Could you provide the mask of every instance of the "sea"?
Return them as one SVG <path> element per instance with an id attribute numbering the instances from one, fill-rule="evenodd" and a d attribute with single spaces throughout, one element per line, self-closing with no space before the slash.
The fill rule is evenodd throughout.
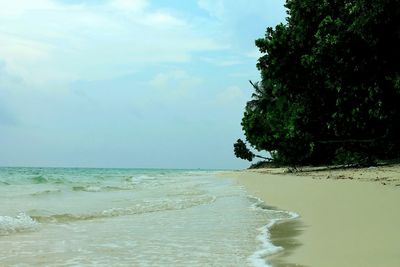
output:
<path id="1" fill-rule="evenodd" d="M 270 266 L 267 256 L 283 249 L 271 243 L 268 230 L 276 221 L 293 218 L 296 214 L 270 209 L 260 200 L 251 196 L 231 179 L 221 178 L 220 171 L 210 170 L 134 169 L 70 168 L 41 168 L 1 167 L 0 172 L 0 266 Z"/>

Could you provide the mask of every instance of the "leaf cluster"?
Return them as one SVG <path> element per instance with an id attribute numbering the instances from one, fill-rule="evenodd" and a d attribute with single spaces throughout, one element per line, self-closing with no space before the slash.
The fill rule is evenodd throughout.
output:
<path id="1" fill-rule="evenodd" d="M 252 161 L 255 156 L 247 147 L 245 143 L 240 139 L 238 139 L 236 143 L 234 145 L 234 152 L 236 157 L 240 158 L 245 160 Z"/>

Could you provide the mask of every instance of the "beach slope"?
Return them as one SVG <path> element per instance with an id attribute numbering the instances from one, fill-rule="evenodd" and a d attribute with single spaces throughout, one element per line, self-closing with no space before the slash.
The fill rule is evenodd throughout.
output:
<path id="1" fill-rule="evenodd" d="M 298 213 L 300 217 L 296 221 L 279 224 L 272 229 L 272 241 L 286 249 L 279 254 L 270 258 L 274 266 L 308 266 L 323 267 L 388 266 L 400 266 L 400 166 L 396 166 L 358 169 L 332 170 L 308 170 L 296 173 L 285 173 L 284 169 L 262 169 L 233 172 L 224 175 L 233 178 L 247 189 L 249 193 L 254 195 L 265 201 L 266 205 Z"/>

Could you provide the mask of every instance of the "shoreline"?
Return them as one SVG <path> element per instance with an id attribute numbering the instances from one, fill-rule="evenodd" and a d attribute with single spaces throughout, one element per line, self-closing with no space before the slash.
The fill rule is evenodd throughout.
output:
<path id="1" fill-rule="evenodd" d="M 231 172 L 226 173 L 221 176 L 233 179 L 240 185 L 244 186 L 249 193 L 260 198 L 268 205 L 278 209 L 298 213 L 300 218 L 278 222 L 270 229 L 271 242 L 277 246 L 281 246 L 285 249 L 268 257 L 270 263 L 274 266 L 339 266 L 343 267 L 364 266 L 400 266 L 400 200 L 400 165 L 393 165 L 373 168 L 329 170 L 306 170 L 296 173 L 285 173 L 283 169 L 260 169 Z"/>

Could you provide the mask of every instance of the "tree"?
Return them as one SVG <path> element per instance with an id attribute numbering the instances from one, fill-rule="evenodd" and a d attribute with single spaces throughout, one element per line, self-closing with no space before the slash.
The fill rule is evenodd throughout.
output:
<path id="1" fill-rule="evenodd" d="M 236 143 L 234 145 L 234 152 L 236 157 L 240 158 L 245 160 L 252 161 L 255 155 L 249 150 L 244 142 L 240 139 L 238 139 Z"/>
<path id="2" fill-rule="evenodd" d="M 362 161 L 366 159 L 399 157 L 400 147 L 400 82 L 400 5 L 400 1 L 394 0 L 287 0 L 286 5 L 288 16 L 286 23 L 281 23 L 274 28 L 267 28 L 265 37 L 256 40 L 256 45 L 264 55 L 258 60 L 257 67 L 261 73 L 261 81 L 253 84 L 254 93 L 251 100 L 247 103 L 242 121 L 242 125 L 247 141 L 257 150 L 275 151 L 274 156 L 275 161 L 290 164 L 318 164 L 322 163 Z"/>
<path id="3" fill-rule="evenodd" d="M 269 161 L 272 159 L 265 157 L 264 157 L 260 155 L 257 155 L 250 151 L 247 147 L 245 143 L 240 139 L 238 139 L 234 145 L 234 152 L 236 157 L 250 161 L 251 161 L 256 157 Z"/>

